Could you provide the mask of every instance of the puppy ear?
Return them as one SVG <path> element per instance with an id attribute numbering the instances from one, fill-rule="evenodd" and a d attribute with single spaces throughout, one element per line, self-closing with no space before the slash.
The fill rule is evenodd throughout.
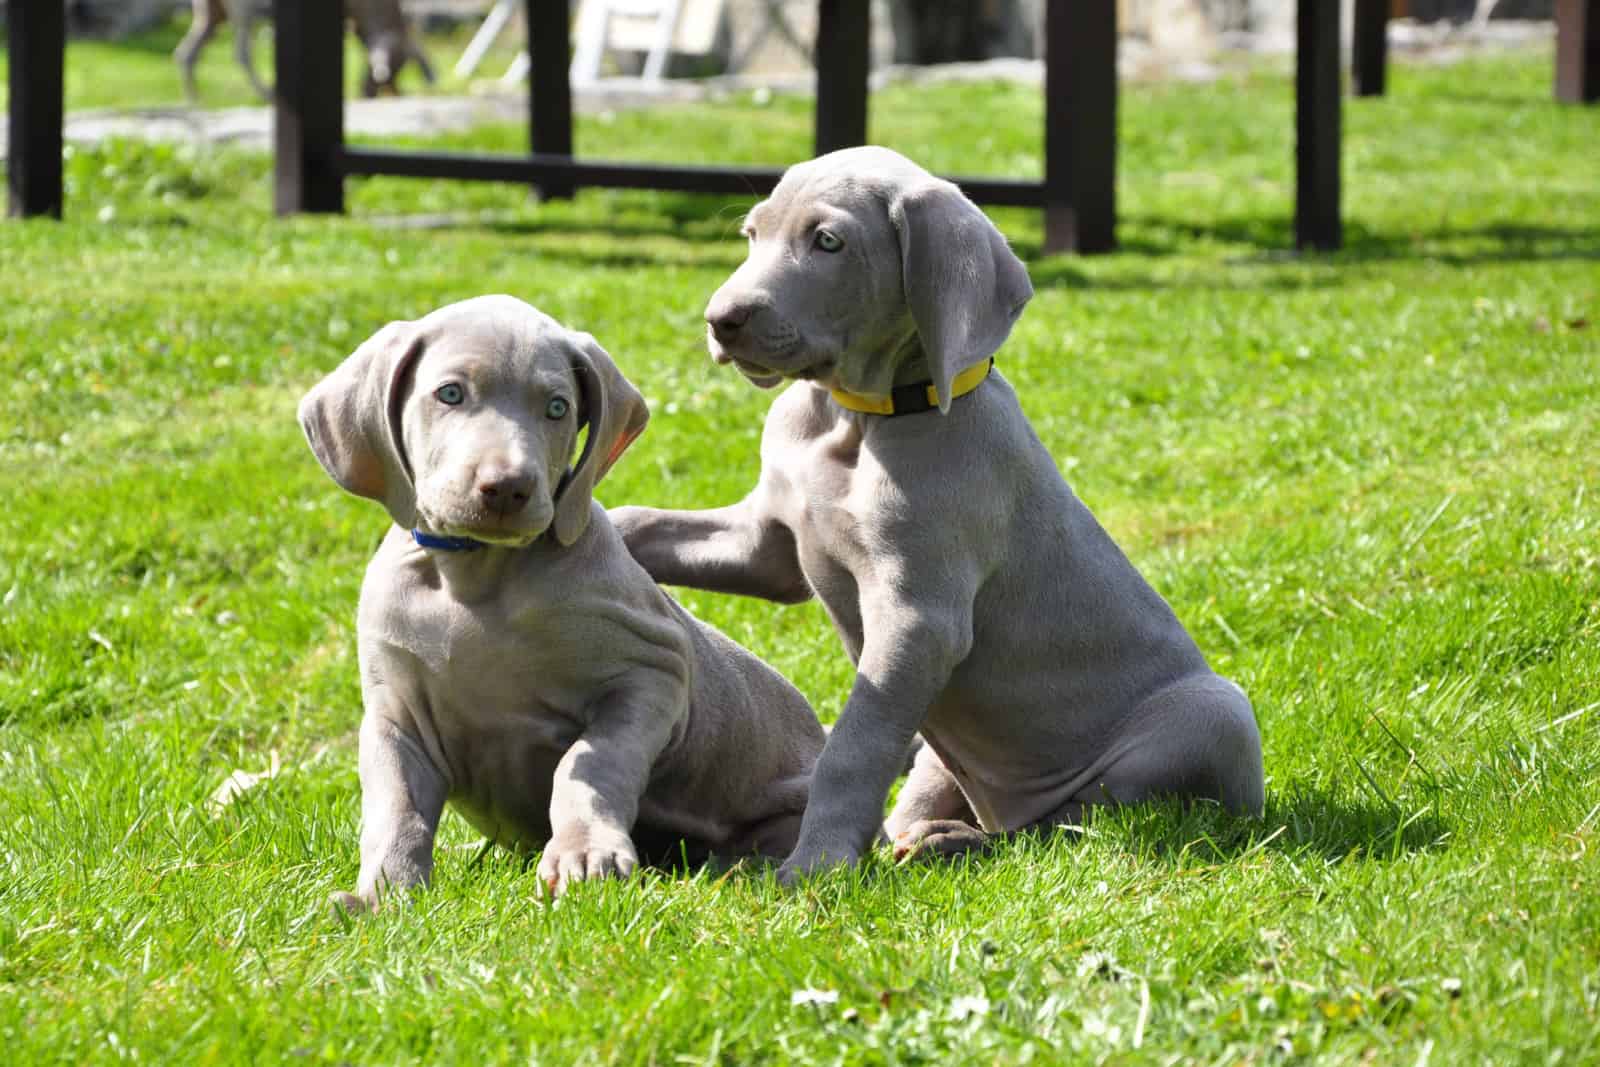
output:
<path id="1" fill-rule="evenodd" d="M 587 529 L 594 487 L 644 429 L 650 414 L 639 391 L 624 377 L 609 354 L 589 334 L 577 334 L 578 349 L 573 366 L 582 395 L 580 419 L 588 424 L 588 436 L 579 460 L 564 479 L 556 495 L 552 528 L 558 541 L 564 546 L 572 544 Z"/>
<path id="2" fill-rule="evenodd" d="M 396 523 L 407 528 L 415 524 L 415 489 L 400 433 L 403 381 L 424 348 L 423 338 L 413 322 L 393 322 L 379 330 L 302 398 L 298 410 L 299 422 L 315 457 L 332 478 L 346 491 L 382 502 Z"/>
<path id="3" fill-rule="evenodd" d="M 990 358 L 1004 341 L 1033 292 L 1026 269 L 988 217 L 953 184 L 935 178 L 905 191 L 890 204 L 890 218 L 899 235 L 905 297 L 925 354 L 941 412 L 949 411 L 951 380 L 963 370 Z"/>

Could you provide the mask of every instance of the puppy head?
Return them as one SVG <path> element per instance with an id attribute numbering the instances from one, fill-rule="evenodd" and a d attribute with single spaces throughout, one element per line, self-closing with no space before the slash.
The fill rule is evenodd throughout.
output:
<path id="1" fill-rule="evenodd" d="M 304 396 L 298 416 L 313 453 L 335 481 L 350 492 L 382 502 L 398 525 L 505 546 L 527 545 L 550 529 L 562 544 L 572 544 L 587 528 L 594 486 L 643 429 L 649 416 L 641 397 L 591 335 L 568 330 L 520 300 L 495 295 L 449 305 L 415 322 L 391 322 Z M 569 471 L 568 463 L 583 425 L 590 427 L 580 458 Z"/>
<path id="2" fill-rule="evenodd" d="M 785 378 L 809 379 L 863 394 L 887 395 L 898 370 L 912 360 L 922 360 L 938 394 L 941 410 L 949 409 L 951 380 L 967 367 L 988 359 L 1000 347 L 1033 291 L 1025 268 L 987 217 L 954 186 L 886 148 L 866 147 L 838 151 L 790 168 L 772 194 L 746 216 L 749 256 L 707 304 L 708 344 L 714 361 L 733 364 L 753 383 L 767 389 Z"/>

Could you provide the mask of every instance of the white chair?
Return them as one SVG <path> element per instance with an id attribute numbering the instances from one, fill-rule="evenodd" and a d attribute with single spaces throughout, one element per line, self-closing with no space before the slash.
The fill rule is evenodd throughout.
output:
<path id="1" fill-rule="evenodd" d="M 681 0 L 583 0 L 576 32 L 576 43 L 569 74 L 573 84 L 590 84 L 600 79 L 600 69 L 611 38 L 611 22 L 616 17 L 653 21 L 642 76 L 642 81 L 659 82 L 663 77 L 679 22 Z M 467 46 L 454 70 L 459 77 L 470 76 L 513 16 L 522 0 L 498 0 Z M 531 62 L 525 49 L 517 55 L 502 78 L 505 83 L 519 82 L 527 76 Z"/>
<path id="2" fill-rule="evenodd" d="M 497 0 L 494 6 L 472 38 L 454 68 L 454 72 L 458 77 L 467 78 L 477 69 L 484 56 L 515 13 L 522 0 Z"/>
<path id="3" fill-rule="evenodd" d="M 581 10 L 570 76 L 574 84 L 591 83 L 599 79 L 601 66 L 610 37 L 612 18 L 655 19 L 641 77 L 646 82 L 659 82 L 664 75 L 677 27 L 681 0 L 585 0 Z"/>

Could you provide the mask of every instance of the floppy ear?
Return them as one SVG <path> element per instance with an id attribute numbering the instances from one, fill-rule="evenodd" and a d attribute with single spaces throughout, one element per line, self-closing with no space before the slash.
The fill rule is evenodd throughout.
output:
<path id="1" fill-rule="evenodd" d="M 556 495 L 552 529 L 562 546 L 571 545 L 587 529 L 594 487 L 644 429 L 650 414 L 639 391 L 624 377 L 608 353 L 589 334 L 577 334 L 578 348 L 573 367 L 582 395 L 581 420 L 589 425 L 587 440 L 576 466 L 568 473 Z"/>
<path id="2" fill-rule="evenodd" d="M 890 204 L 889 214 L 899 236 L 905 297 L 925 354 L 941 412 L 949 411 L 951 380 L 966 368 L 990 358 L 1001 345 L 1033 292 L 1026 269 L 988 217 L 950 182 L 934 179 L 907 190 Z"/>
<path id="3" fill-rule="evenodd" d="M 413 322 L 393 322 L 379 330 L 302 398 L 298 410 L 299 422 L 315 457 L 332 478 L 346 491 L 382 502 L 397 524 L 408 528 L 415 524 L 415 488 L 400 434 L 399 419 L 404 398 L 401 387 L 405 374 L 422 352 L 425 341 Z"/>

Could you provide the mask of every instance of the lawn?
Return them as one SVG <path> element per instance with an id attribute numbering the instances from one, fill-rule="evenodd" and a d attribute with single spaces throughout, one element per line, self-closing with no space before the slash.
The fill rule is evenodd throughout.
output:
<path id="1" fill-rule="evenodd" d="M 324 909 L 328 891 L 353 884 L 357 858 L 355 603 L 363 567 L 385 525 L 377 505 L 342 495 L 311 459 L 293 418 L 300 394 L 382 323 L 480 292 L 509 291 L 600 337 L 652 403 L 652 426 L 600 489 L 604 501 L 700 507 L 733 501 L 753 482 L 764 395 L 703 355 L 704 300 L 743 255 L 736 222 L 750 200 L 596 191 L 538 206 L 521 189 L 379 179 L 351 183 L 349 218 L 273 219 L 266 157 L 123 142 L 69 151 L 67 221 L 0 224 L 0 1009 L 7 1061 L 565 1063 L 1189 1062 L 1584 1063 L 1600 1054 L 1600 110 L 1552 105 L 1547 51 L 1395 70 L 1388 99 L 1351 101 L 1346 113 L 1347 251 L 1290 256 L 1292 97 L 1283 71 L 1251 68 L 1215 84 L 1132 86 L 1122 106 L 1121 253 L 1094 259 L 1043 256 L 1034 212 L 992 213 L 1029 265 L 1038 293 L 998 360 L 1066 477 L 1258 710 L 1269 780 L 1263 821 L 1163 806 L 1103 813 L 1083 834 L 1020 838 L 974 863 L 898 870 L 882 860 L 785 892 L 760 872 L 653 874 L 543 902 L 534 870 L 503 854 L 482 856 L 462 821 L 446 815 L 434 885 L 411 906 L 348 924 Z M 1036 174 L 1041 107 L 1035 90 L 983 86 L 889 89 L 873 97 L 872 136 L 942 170 Z M 579 119 L 579 150 L 594 155 L 791 162 L 808 152 L 808 102 L 735 97 L 715 104 Z M 780 667 L 830 720 L 849 689 L 850 669 L 821 611 L 684 591 L 685 604 Z M 205 801 L 233 769 L 264 770 L 276 754 L 283 771 L 218 814 Z M 449 139 L 451 147 L 517 148 L 510 127 Z"/>

